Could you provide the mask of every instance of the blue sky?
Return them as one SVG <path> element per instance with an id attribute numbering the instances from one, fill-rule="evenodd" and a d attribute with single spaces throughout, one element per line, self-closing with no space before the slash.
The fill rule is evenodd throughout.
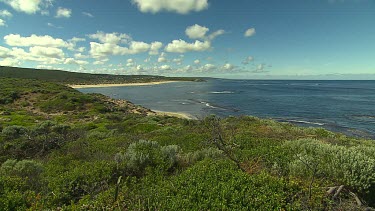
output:
<path id="1" fill-rule="evenodd" d="M 207 76 L 233 78 L 289 78 L 313 76 L 322 77 L 363 75 L 367 78 L 375 74 L 375 1 L 371 0 L 234 0 L 82 0 L 0 0 L 0 65 L 38 68 L 59 69 L 79 72 L 125 74 L 153 74 L 173 76 Z"/>

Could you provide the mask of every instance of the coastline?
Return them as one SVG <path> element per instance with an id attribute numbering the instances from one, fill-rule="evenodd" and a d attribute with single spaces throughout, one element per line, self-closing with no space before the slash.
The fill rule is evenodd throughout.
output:
<path id="1" fill-rule="evenodd" d="M 166 111 L 152 110 L 153 113 L 154 111 L 154 115 L 166 116 L 170 116 L 179 118 L 192 120 L 196 120 L 197 118 L 187 113 L 179 112 L 170 112 Z"/>
<path id="2" fill-rule="evenodd" d="M 75 89 L 84 88 L 95 88 L 114 87 L 131 86 L 141 86 L 156 85 L 169 83 L 182 82 L 186 82 L 184 81 L 157 81 L 159 82 L 154 82 L 136 83 L 131 83 L 113 84 L 100 84 L 82 85 L 72 85 L 68 84 L 67 86 L 68 86 Z"/>

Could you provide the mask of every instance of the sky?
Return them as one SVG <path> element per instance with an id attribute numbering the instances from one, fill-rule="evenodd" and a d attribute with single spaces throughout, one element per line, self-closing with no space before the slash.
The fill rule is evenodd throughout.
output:
<path id="1" fill-rule="evenodd" d="M 9 66 L 48 69 L 58 69 L 77 72 L 119 74 L 145 74 L 175 76 L 202 76 L 251 79 L 304 78 L 354 78 L 375 79 L 375 0 L 212 0 L 22 0 L 0 0 L 0 66 Z"/>

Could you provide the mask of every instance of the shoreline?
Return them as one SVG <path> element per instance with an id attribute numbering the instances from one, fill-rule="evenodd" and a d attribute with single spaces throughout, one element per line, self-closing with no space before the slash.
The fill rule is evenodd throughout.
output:
<path id="1" fill-rule="evenodd" d="M 67 86 L 68 86 L 75 89 L 86 88 L 97 88 L 114 87 L 131 86 L 141 86 L 156 85 L 169 83 L 182 82 L 186 82 L 184 81 L 159 81 L 155 82 L 151 82 L 135 83 L 130 83 L 112 84 L 99 84 L 81 85 L 72 85 L 68 84 Z"/>
<path id="2" fill-rule="evenodd" d="M 166 116 L 170 116 L 184 119 L 193 120 L 197 120 L 197 118 L 187 113 L 181 112 L 172 112 L 156 110 L 150 110 L 156 114 L 153 115 Z"/>

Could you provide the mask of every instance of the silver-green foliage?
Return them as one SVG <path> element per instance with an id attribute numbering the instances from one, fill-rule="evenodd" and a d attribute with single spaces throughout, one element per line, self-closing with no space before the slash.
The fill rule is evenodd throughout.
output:
<path id="1" fill-rule="evenodd" d="M 292 160 L 288 165 L 291 175 L 300 176 L 315 174 L 315 176 L 322 177 L 327 177 L 342 184 L 361 190 L 366 190 L 375 184 L 375 152 L 375 146 L 369 146 L 366 148 L 356 146 L 352 147 L 339 146 L 321 142 L 321 141 L 313 139 L 300 139 L 302 140 L 289 141 L 284 144 L 285 149 L 292 153 Z"/>
<path id="2" fill-rule="evenodd" d="M 184 162 L 189 164 L 193 164 L 199 161 L 201 161 L 205 159 L 206 158 L 216 159 L 222 157 L 223 157 L 223 151 L 220 150 L 216 148 L 204 148 L 204 149 L 193 152 L 188 153 L 184 155 L 182 155 L 180 159 Z"/>
<path id="3" fill-rule="evenodd" d="M 126 161 L 126 165 L 128 169 L 138 173 L 142 172 L 145 168 L 149 167 L 153 167 L 160 166 L 164 168 L 168 169 L 172 167 L 177 163 L 178 155 L 180 150 L 178 146 L 174 145 L 165 146 L 161 147 L 157 142 L 145 140 L 139 140 L 139 141 L 131 144 L 126 151 L 124 155 L 124 160 Z"/>

